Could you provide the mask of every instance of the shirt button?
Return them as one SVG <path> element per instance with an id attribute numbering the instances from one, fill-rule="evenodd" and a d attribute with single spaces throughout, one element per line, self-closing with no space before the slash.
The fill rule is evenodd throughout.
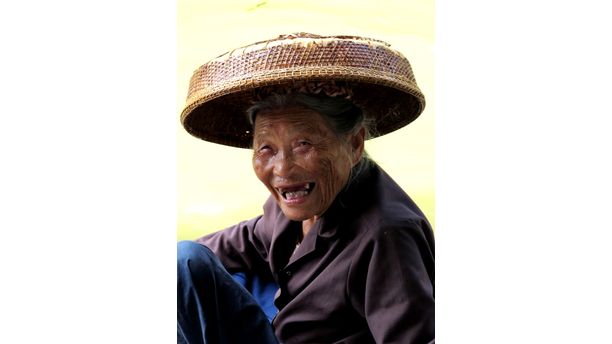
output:
<path id="1" fill-rule="evenodd" d="M 286 270 L 285 273 L 285 274 L 287 277 L 291 277 L 292 276 L 292 272 L 290 270 Z"/>

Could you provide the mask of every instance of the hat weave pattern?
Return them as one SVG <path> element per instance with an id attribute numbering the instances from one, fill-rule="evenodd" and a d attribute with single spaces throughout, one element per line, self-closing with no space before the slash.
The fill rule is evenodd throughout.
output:
<path id="1" fill-rule="evenodd" d="M 405 126 L 421 113 L 425 105 L 425 99 L 418 87 L 408 60 L 384 42 L 355 36 L 320 36 L 309 34 L 281 35 L 276 39 L 260 42 L 231 51 L 203 65 L 194 72 L 190 82 L 186 105 L 181 115 L 181 120 L 186 130 L 193 135 L 207 141 L 243 148 L 249 147 L 252 139 L 250 125 L 246 117 L 246 109 L 252 105 L 257 91 L 263 88 L 284 86 L 290 88 L 303 81 L 344 81 L 352 88 L 352 99 L 356 105 L 361 107 L 366 115 L 375 119 L 374 136 L 380 136 Z"/>

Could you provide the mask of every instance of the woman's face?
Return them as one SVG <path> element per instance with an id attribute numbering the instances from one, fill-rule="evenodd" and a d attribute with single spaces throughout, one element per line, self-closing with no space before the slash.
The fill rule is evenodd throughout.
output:
<path id="1" fill-rule="evenodd" d="M 363 147 L 363 131 L 347 137 L 339 137 L 329 128 L 322 115 L 313 110 L 299 107 L 260 111 L 255 119 L 253 149 L 253 167 L 257 176 L 270 191 L 283 212 L 290 219 L 296 221 L 315 219 L 326 211 L 348 180 L 351 168 L 360 160 Z"/>

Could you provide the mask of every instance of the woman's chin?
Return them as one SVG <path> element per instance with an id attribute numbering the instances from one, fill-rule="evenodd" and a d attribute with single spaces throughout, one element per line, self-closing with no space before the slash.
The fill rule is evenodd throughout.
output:
<path id="1" fill-rule="evenodd" d="M 281 208 L 285 216 L 289 219 L 293 221 L 303 221 L 313 217 L 315 215 L 310 215 L 305 213 L 299 212 L 293 211 L 295 210 L 290 210 L 288 211 L 282 208 Z"/>
<path id="2" fill-rule="evenodd" d="M 289 207 L 283 204 L 281 204 L 280 208 L 285 216 L 289 219 L 293 221 L 302 221 L 313 218 L 316 214 L 314 214 L 314 212 L 306 210 L 307 209 L 301 209 L 294 207 Z"/>

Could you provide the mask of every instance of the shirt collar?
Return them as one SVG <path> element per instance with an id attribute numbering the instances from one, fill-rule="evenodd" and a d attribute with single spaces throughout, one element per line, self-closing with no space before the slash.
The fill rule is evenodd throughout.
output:
<path id="1" fill-rule="evenodd" d="M 365 189 L 376 165 L 372 160 L 367 161 L 363 160 L 353 168 L 353 173 L 356 173 L 345 188 L 340 192 L 328 210 L 324 214 L 313 229 L 317 230 L 318 236 L 325 238 L 330 238 L 336 235 L 341 220 L 347 216 L 351 216 L 350 212 L 357 210 L 354 208 L 366 198 Z"/>

